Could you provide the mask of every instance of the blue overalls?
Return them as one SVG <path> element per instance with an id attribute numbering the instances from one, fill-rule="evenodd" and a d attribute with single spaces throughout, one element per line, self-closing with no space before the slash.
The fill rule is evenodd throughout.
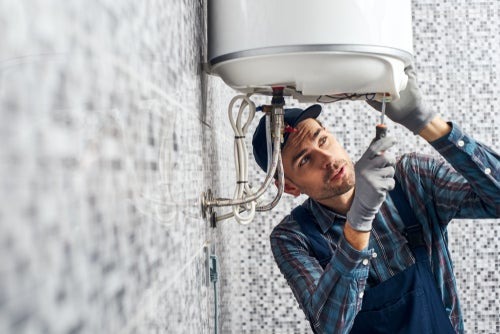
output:
<path id="1" fill-rule="evenodd" d="M 397 181 L 395 189 L 389 193 L 395 204 L 406 226 L 405 233 L 406 238 L 416 260 L 414 264 L 387 280 L 364 292 L 362 308 L 356 317 L 350 333 L 355 334 L 451 334 L 455 333 L 444 307 L 431 270 L 421 226 L 418 222 L 408 203 L 399 183 Z M 292 215 L 299 224 L 303 233 L 307 235 L 311 244 L 313 254 L 325 269 L 332 255 L 330 249 L 317 224 L 313 223 L 315 217 L 306 209 L 300 206 L 292 210 Z"/>

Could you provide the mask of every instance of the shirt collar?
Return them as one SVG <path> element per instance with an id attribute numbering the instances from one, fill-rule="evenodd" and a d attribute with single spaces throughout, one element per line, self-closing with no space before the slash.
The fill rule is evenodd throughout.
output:
<path id="1" fill-rule="evenodd" d="M 322 232 L 324 233 L 331 228 L 334 223 L 336 219 L 340 219 L 345 222 L 346 217 L 332 210 L 312 199 L 308 198 L 303 204 L 312 213 L 315 218 L 317 223 L 321 229 Z"/>

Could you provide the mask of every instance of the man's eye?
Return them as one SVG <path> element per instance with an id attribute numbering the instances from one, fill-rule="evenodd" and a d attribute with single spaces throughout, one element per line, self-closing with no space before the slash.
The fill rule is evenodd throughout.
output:
<path id="1" fill-rule="evenodd" d="M 303 166 L 305 164 L 309 161 L 309 158 L 310 157 L 306 156 L 302 158 L 299 163 L 299 167 Z"/>

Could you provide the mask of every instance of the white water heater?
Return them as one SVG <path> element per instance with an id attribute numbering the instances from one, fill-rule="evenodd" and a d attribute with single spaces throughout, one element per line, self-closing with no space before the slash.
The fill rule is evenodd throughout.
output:
<path id="1" fill-rule="evenodd" d="M 270 92 L 272 86 L 285 86 L 285 92 L 303 101 L 318 100 L 322 97 L 350 96 L 378 93 L 389 93 L 392 99 L 397 99 L 401 90 L 405 88 L 407 81 L 403 68 L 412 61 L 412 34 L 411 0 L 208 0 L 208 60 L 210 73 L 220 76 L 226 84 L 241 92 Z"/>

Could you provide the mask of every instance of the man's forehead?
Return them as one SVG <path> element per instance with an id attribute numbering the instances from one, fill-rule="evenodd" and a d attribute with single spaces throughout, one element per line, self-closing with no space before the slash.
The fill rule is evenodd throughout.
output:
<path id="1" fill-rule="evenodd" d="M 316 135 L 324 128 L 314 119 L 310 118 L 300 122 L 296 127 L 297 131 L 292 133 L 291 133 L 283 150 L 284 154 L 287 151 L 292 151 L 299 148 L 303 142 L 308 139 L 311 140 L 318 136 Z"/>

